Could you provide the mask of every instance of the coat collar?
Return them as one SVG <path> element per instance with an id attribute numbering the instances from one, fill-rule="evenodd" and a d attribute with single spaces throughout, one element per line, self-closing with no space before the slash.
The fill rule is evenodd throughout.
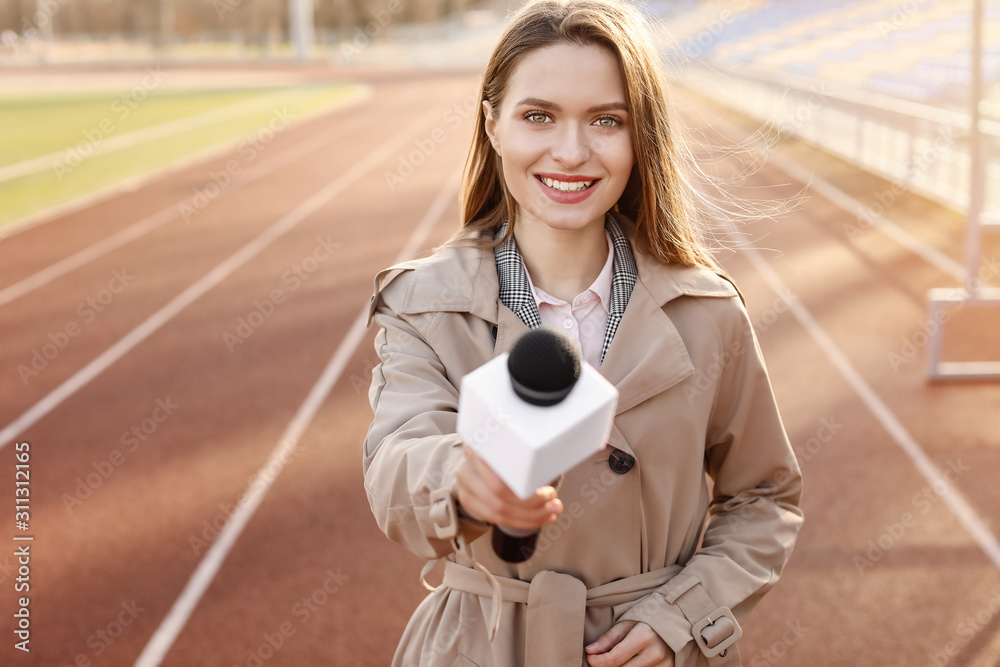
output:
<path id="1" fill-rule="evenodd" d="M 604 304 L 607 310 L 607 320 L 603 340 L 600 360 L 604 359 L 622 318 L 638 275 L 633 251 L 629 240 L 622 227 L 622 222 L 610 212 L 606 215 L 605 226 L 612 248 L 612 274 L 610 278 L 610 293 L 608 302 Z M 536 296 L 532 291 L 530 279 L 516 244 L 515 238 L 511 235 L 493 249 L 499 282 L 499 298 L 501 303 L 509 308 L 530 328 L 540 326 L 541 322 Z M 494 240 L 500 240 L 506 235 L 507 225 L 506 221 L 494 235 Z"/>
<path id="2" fill-rule="evenodd" d="M 639 275 L 613 341 L 599 370 L 619 391 L 618 414 L 679 383 L 695 371 L 680 333 L 662 306 L 681 296 L 708 297 L 735 297 L 739 293 L 728 279 L 704 268 L 664 265 L 636 248 L 635 255 Z M 467 246 L 449 246 L 427 258 L 403 263 L 385 270 L 376 277 L 371 312 L 377 305 L 379 293 L 400 273 L 414 271 L 413 279 L 407 281 L 399 314 L 412 314 L 438 312 L 467 312 L 497 326 L 494 356 L 510 350 L 516 341 L 528 328 L 513 312 L 498 301 L 499 285 L 493 252 Z"/>
<path id="3" fill-rule="evenodd" d="M 375 277 L 368 318 L 369 325 L 379 302 L 379 297 L 399 275 L 410 271 L 414 274 L 412 280 L 407 281 L 399 310 L 399 314 L 411 314 L 439 312 L 467 312 L 494 324 L 499 323 L 499 284 L 492 252 L 469 246 L 452 245 L 442 248 L 429 257 L 402 262 L 379 272 Z"/>

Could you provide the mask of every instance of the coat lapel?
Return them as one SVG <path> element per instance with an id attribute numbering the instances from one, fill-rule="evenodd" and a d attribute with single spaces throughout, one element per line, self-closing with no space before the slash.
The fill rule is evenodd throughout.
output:
<path id="1" fill-rule="evenodd" d="M 618 414 L 623 412 L 667 389 L 694 373 L 694 368 L 678 330 L 662 309 L 662 304 L 683 293 L 673 280 L 652 281 L 658 295 L 652 294 L 642 278 L 650 273 L 642 257 L 637 257 L 641 277 L 636 282 L 618 329 L 599 370 L 619 391 Z M 476 293 L 471 311 L 495 317 L 497 333 L 492 357 L 510 351 L 520 336 L 529 330 L 517 315 L 504 305 L 498 303 L 496 270 L 492 262 L 484 262 L 479 268 Z M 628 447 L 618 447 L 626 451 Z"/>
<path id="2" fill-rule="evenodd" d="M 662 308 L 666 302 L 683 294 L 727 296 L 736 294 L 727 283 L 721 288 L 717 279 L 708 283 L 692 280 L 698 271 L 682 269 L 668 272 L 641 253 L 636 253 L 639 274 L 618 329 L 599 370 L 619 391 L 617 414 L 621 413 L 666 390 L 694 373 L 694 368 L 679 332 Z M 508 351 L 529 328 L 510 309 L 499 303 L 497 272 L 492 253 L 465 247 L 451 249 L 455 259 L 446 262 L 435 256 L 448 269 L 431 280 L 414 282 L 406 300 L 407 312 L 423 312 L 427 310 L 465 311 L 496 324 L 496 336 L 492 357 Z M 388 270 L 379 275 L 377 289 L 387 283 L 385 279 L 394 270 Z M 395 270 L 417 268 L 421 261 L 396 266 Z M 683 274 L 684 288 L 676 279 Z"/>
<path id="3" fill-rule="evenodd" d="M 511 350 L 519 337 L 530 330 L 519 317 L 512 311 L 504 305 L 499 304 L 497 314 L 497 330 L 493 354 L 494 357 Z"/>
<path id="4" fill-rule="evenodd" d="M 618 388 L 619 394 L 617 413 L 622 413 L 655 395 L 668 389 L 692 374 L 695 370 L 684 343 L 676 327 L 640 279 L 634 287 L 626 310 L 600 370 L 605 377 Z"/>

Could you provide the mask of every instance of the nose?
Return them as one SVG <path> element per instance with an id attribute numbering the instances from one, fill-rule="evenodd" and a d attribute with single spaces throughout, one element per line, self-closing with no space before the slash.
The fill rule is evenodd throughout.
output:
<path id="1" fill-rule="evenodd" d="M 569 123 L 564 125 L 554 138 L 551 153 L 554 160 L 569 169 L 583 164 L 590 158 L 591 148 L 584 128 L 574 123 Z"/>

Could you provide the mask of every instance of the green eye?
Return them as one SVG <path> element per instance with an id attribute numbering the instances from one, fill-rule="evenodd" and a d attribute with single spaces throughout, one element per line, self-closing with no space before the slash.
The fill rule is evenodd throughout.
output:
<path id="1" fill-rule="evenodd" d="M 544 114 L 538 113 L 532 113 L 527 116 L 528 120 L 534 123 L 545 123 L 548 117 Z"/>
<path id="2" fill-rule="evenodd" d="M 602 127 L 615 127 L 618 123 L 617 119 L 607 117 L 605 118 L 601 118 L 597 120 L 597 124 Z"/>

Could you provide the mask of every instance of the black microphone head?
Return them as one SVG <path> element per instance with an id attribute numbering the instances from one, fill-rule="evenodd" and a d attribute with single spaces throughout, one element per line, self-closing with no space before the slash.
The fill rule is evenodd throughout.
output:
<path id="1" fill-rule="evenodd" d="M 507 366 L 515 393 L 522 399 L 533 405 L 550 406 L 560 402 L 569 394 L 581 374 L 581 361 L 577 342 L 568 334 L 552 327 L 541 327 L 532 330 L 522 336 L 514 346 L 508 358 Z"/>

